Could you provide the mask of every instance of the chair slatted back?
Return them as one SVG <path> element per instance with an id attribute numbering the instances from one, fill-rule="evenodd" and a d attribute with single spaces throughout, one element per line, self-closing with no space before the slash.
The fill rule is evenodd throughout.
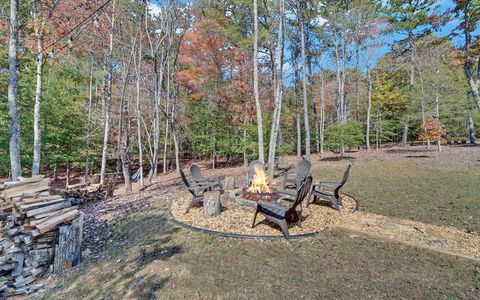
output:
<path id="1" fill-rule="evenodd" d="M 296 183 L 297 189 L 300 189 L 301 184 L 310 173 L 311 168 L 311 164 L 309 160 L 305 159 L 304 159 L 299 163 L 297 171 Z"/>
<path id="2" fill-rule="evenodd" d="M 181 177 L 182 180 L 184 184 L 191 193 L 193 194 L 191 190 L 190 189 L 190 185 L 185 175 L 185 174 L 181 168 L 179 170 Z"/>
<path id="3" fill-rule="evenodd" d="M 294 210 L 297 206 L 301 204 L 302 202 L 306 197 L 310 191 L 312 184 L 312 176 L 308 175 L 305 179 L 301 184 L 299 189 L 297 192 L 296 198 L 294 202 L 289 210 Z"/>
<path id="4" fill-rule="evenodd" d="M 350 167 L 351 169 L 351 164 L 349 164 L 346 170 L 345 170 L 343 178 L 339 186 L 338 185 L 334 191 L 335 196 L 338 200 L 339 196 L 339 191 L 344 185 L 347 181 L 349 177 Z"/>
<path id="5" fill-rule="evenodd" d="M 199 166 L 195 164 L 192 164 L 190 167 L 190 172 L 192 176 L 198 184 L 199 183 L 207 181 L 205 177 L 203 175 Z"/>

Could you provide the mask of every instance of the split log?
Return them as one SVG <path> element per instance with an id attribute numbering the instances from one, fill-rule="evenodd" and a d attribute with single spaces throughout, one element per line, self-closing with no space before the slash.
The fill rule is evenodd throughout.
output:
<path id="1" fill-rule="evenodd" d="M 3 187 L 4 185 L 4 189 L 11 188 L 28 184 L 33 183 L 39 182 L 43 180 L 44 179 L 44 175 L 37 175 L 30 178 L 23 178 L 18 181 L 16 181 L 4 182 Z"/>
<path id="2" fill-rule="evenodd" d="M 77 209 L 58 215 L 55 215 L 51 217 L 50 217 L 45 221 L 41 223 L 36 225 L 37 229 L 38 230 L 40 234 L 47 232 L 53 229 L 58 225 L 64 222 L 73 220 L 74 219 L 78 216 L 79 212 Z"/>
<path id="3" fill-rule="evenodd" d="M 44 196 L 38 197 L 40 196 L 34 197 L 25 197 L 25 194 L 22 200 L 21 199 L 21 204 L 31 204 L 41 202 L 51 201 L 59 199 L 63 198 L 62 197 L 58 195 L 52 195 Z"/>
<path id="4" fill-rule="evenodd" d="M 27 217 L 30 217 L 38 214 L 47 212 L 60 209 L 66 208 L 71 206 L 71 205 L 70 201 L 64 201 L 62 202 L 44 207 L 27 211 Z"/>
<path id="5" fill-rule="evenodd" d="M 19 276 L 22 274 L 24 262 L 25 254 L 22 252 L 18 252 L 15 254 L 15 258 L 14 260 L 16 263 L 16 268 L 12 271 L 11 276 Z"/>
<path id="6" fill-rule="evenodd" d="M 70 225 L 64 225 L 59 227 L 58 245 L 55 250 L 54 267 L 54 272 L 59 273 L 67 271 L 76 265 L 81 262 L 81 248 L 83 237 L 83 227 L 84 215 L 82 212 L 77 219 L 73 220 Z"/>
<path id="7" fill-rule="evenodd" d="M 205 217 L 213 217 L 219 215 L 221 207 L 220 198 L 220 192 L 216 191 L 212 192 L 209 192 L 205 193 L 204 203 L 203 208 L 203 212 Z"/>
<path id="8" fill-rule="evenodd" d="M 41 181 L 15 187 L 6 189 L 2 192 L 2 196 L 5 200 L 6 199 L 23 195 L 25 193 L 31 193 L 33 194 L 42 192 L 48 190 L 50 181 L 49 179 L 45 179 Z"/>
<path id="9" fill-rule="evenodd" d="M 40 202 L 32 203 L 28 204 L 24 204 L 16 205 L 23 211 L 28 211 L 38 209 L 40 208 L 49 206 L 60 203 L 65 202 L 65 201 L 63 198 L 59 197 L 56 198 Z"/>

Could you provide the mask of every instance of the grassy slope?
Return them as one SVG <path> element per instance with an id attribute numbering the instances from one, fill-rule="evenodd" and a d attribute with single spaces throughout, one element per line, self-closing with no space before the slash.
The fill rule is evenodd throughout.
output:
<path id="1" fill-rule="evenodd" d="M 480 266 L 463 259 L 399 245 L 351 238 L 336 232 L 327 232 L 318 238 L 291 242 L 280 240 L 266 242 L 217 238 L 189 232 L 178 228 L 170 228 L 163 218 L 143 216 L 134 214 L 118 222 L 116 234 L 110 238 L 113 242 L 121 236 L 126 237 L 128 243 L 120 247 L 113 244 L 96 263 L 91 262 L 83 265 L 76 271 L 59 280 L 56 290 L 51 291 L 45 298 L 60 299 L 84 298 L 99 299 L 151 299 L 216 298 L 220 295 L 225 298 L 248 299 L 314 297 L 358 299 L 370 297 L 379 298 L 428 298 L 432 299 L 453 298 L 473 299 L 480 291 Z"/>

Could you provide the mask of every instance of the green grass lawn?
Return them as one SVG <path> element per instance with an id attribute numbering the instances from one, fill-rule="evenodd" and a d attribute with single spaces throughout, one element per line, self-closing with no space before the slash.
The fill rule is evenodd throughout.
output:
<path id="1" fill-rule="evenodd" d="M 354 162 L 349 180 L 342 191 L 357 197 L 360 201 L 362 210 L 388 216 L 415 220 L 433 224 L 453 226 L 470 231 L 480 232 L 480 168 L 475 168 L 463 170 L 430 170 L 423 168 L 412 162 L 401 160 L 389 160 L 391 161 Z M 340 179 L 347 162 L 332 164 L 313 167 L 313 173 L 315 180 L 325 180 Z"/>
<path id="2" fill-rule="evenodd" d="M 288 242 L 284 240 L 264 241 L 227 239 L 192 233 L 182 229 L 168 226 L 163 218 L 156 216 L 141 216 L 134 214 L 117 223 L 113 242 L 98 261 L 86 263 L 57 282 L 57 287 L 46 294 L 45 299 L 218 299 L 282 299 L 291 298 L 363 299 L 367 298 L 444 299 L 474 299 L 480 293 L 480 265 L 467 260 L 420 249 L 394 244 L 349 237 L 337 231 L 327 231 L 317 238 Z M 125 236 L 128 243 L 122 246 L 115 246 L 115 237 Z"/>

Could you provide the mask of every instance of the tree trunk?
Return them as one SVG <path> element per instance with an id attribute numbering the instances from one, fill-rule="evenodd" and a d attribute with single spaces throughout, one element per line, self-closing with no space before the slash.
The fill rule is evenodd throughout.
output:
<path id="1" fill-rule="evenodd" d="M 295 67 L 295 90 L 296 110 L 296 119 L 297 139 L 297 160 L 300 160 L 302 156 L 302 152 L 301 147 L 302 147 L 301 126 L 300 103 L 300 98 L 298 85 L 299 81 L 298 67 L 296 65 Z"/>
<path id="2" fill-rule="evenodd" d="M 379 118 L 378 117 L 375 125 L 375 136 L 376 150 L 380 149 L 379 148 L 379 141 L 380 129 L 381 131 L 380 127 L 381 119 Z"/>
<path id="3" fill-rule="evenodd" d="M 18 17 L 19 9 L 19 0 L 10 0 L 10 24 L 9 47 L 9 68 L 8 91 L 8 99 L 10 122 L 10 144 L 9 144 L 11 171 L 11 179 L 15 182 L 21 175 L 20 148 L 20 122 L 17 105 L 18 69 L 18 65 L 17 49 L 18 41 L 19 21 Z"/>
<path id="4" fill-rule="evenodd" d="M 413 103 L 414 80 L 415 78 L 415 63 L 414 42 L 413 40 L 414 36 L 412 32 L 409 33 L 410 56 L 410 72 L 409 93 L 409 101 L 410 107 Z M 404 129 L 402 139 L 402 144 L 406 144 L 408 140 L 409 124 L 409 117 L 408 114 L 405 120 Z"/>
<path id="5" fill-rule="evenodd" d="M 80 216 L 72 221 L 70 225 L 63 225 L 59 227 L 58 239 L 58 243 L 55 248 L 55 253 L 53 265 L 53 269 L 55 273 L 64 273 L 81 262 L 81 251 L 83 239 L 84 212 L 80 212 Z"/>
<path id="6" fill-rule="evenodd" d="M 313 91 L 311 92 L 312 102 L 312 106 L 314 115 L 315 133 L 315 148 L 317 155 L 320 153 L 320 148 L 319 127 L 319 121 L 318 104 L 318 100 L 316 96 L 315 98 Z M 312 91 L 313 87 L 313 82 L 311 79 L 312 75 L 312 71 L 311 60 L 309 63 L 309 75 L 311 84 L 310 88 Z"/>
<path id="7" fill-rule="evenodd" d="M 407 116 L 404 124 L 404 127 L 402 137 L 402 143 L 405 144 L 408 142 L 409 123 L 409 119 Z"/>
<path id="8" fill-rule="evenodd" d="M 140 108 L 140 78 L 141 70 L 142 54 L 143 56 L 142 49 L 142 32 L 140 29 L 139 36 L 138 61 L 136 61 L 136 68 L 135 66 L 136 74 L 136 110 L 137 132 L 137 143 L 139 154 L 139 164 L 140 180 L 140 184 L 143 188 L 144 185 L 143 168 L 143 153 L 141 127 L 141 117 L 142 119 Z"/>
<path id="9" fill-rule="evenodd" d="M 167 157 L 168 143 L 169 131 L 168 120 L 166 117 L 165 124 L 165 133 L 164 140 L 163 161 L 163 173 L 165 174 L 167 171 Z M 169 113 L 170 95 L 170 75 L 169 70 L 170 72 L 169 62 L 167 62 L 167 94 L 165 106 L 165 110 L 167 114 Z"/>
<path id="10" fill-rule="evenodd" d="M 477 58 L 478 61 L 476 78 L 476 80 L 472 74 L 471 67 L 472 67 L 474 63 L 472 58 L 468 56 L 464 65 L 464 72 L 473 95 L 476 101 L 477 106 L 480 111 L 480 93 L 479 89 L 480 85 L 480 57 Z"/>
<path id="11" fill-rule="evenodd" d="M 324 139 L 325 119 L 325 97 L 324 92 L 325 88 L 324 85 L 324 77 L 322 72 L 321 79 L 321 93 L 320 114 L 320 157 L 323 158 L 324 156 Z"/>
<path id="12" fill-rule="evenodd" d="M 43 86 L 43 68 L 44 64 L 43 41 L 43 26 L 44 20 L 40 20 L 44 17 L 38 14 L 37 9 L 37 2 L 35 1 L 33 6 L 34 10 L 34 28 L 36 40 L 37 52 L 36 64 L 37 68 L 36 77 L 36 89 L 34 111 L 34 124 L 33 129 L 34 133 L 33 154 L 32 172 L 32 176 L 38 175 L 40 170 L 41 141 L 41 106 Z"/>
<path id="13" fill-rule="evenodd" d="M 110 38 L 108 58 L 108 62 L 107 97 L 107 101 L 105 110 L 104 133 L 102 155 L 102 159 L 100 180 L 100 184 L 103 185 L 105 182 L 105 177 L 107 158 L 108 142 L 110 126 L 110 118 L 112 102 L 113 78 L 113 46 L 115 23 L 115 4 L 116 0 L 113 0 L 112 9 L 111 23 Z"/>
<path id="14" fill-rule="evenodd" d="M 93 59 L 92 59 L 90 71 L 89 92 L 88 113 L 87 123 L 86 136 L 86 147 L 85 168 L 85 172 L 84 176 L 85 180 L 85 184 L 89 182 L 89 169 L 90 147 L 90 137 L 91 115 L 92 106 L 93 90 Z"/>
<path id="15" fill-rule="evenodd" d="M 471 144 L 475 144 L 475 133 L 473 119 L 470 115 L 467 124 L 467 125 L 469 132 L 469 140 Z"/>
<path id="16" fill-rule="evenodd" d="M 342 33 L 341 35 L 342 39 L 342 67 L 341 96 L 343 109 L 342 114 L 343 119 L 342 120 L 343 123 L 347 121 L 348 113 L 347 115 L 348 105 L 347 100 L 348 100 L 345 87 L 346 85 L 347 70 L 346 69 L 348 62 L 347 52 L 347 48 L 346 33 Z M 342 152 L 344 152 L 344 147 L 342 147 Z"/>
<path id="17" fill-rule="evenodd" d="M 65 183 L 67 188 L 70 184 L 70 162 L 67 162 L 66 176 L 66 180 Z"/>
<path id="18" fill-rule="evenodd" d="M 435 102 L 436 120 L 440 122 L 439 102 L 438 85 L 436 81 L 435 88 Z M 440 140 L 437 140 L 437 149 L 439 152 L 442 151 L 441 142 Z M 438 68 L 436 71 L 437 75 L 438 73 Z"/>
<path id="19" fill-rule="evenodd" d="M 156 178 L 158 169 L 158 155 L 160 140 L 160 121 L 161 99 L 160 94 L 161 94 L 160 90 L 163 84 L 164 76 L 164 67 L 163 63 L 164 55 L 168 55 L 165 52 L 162 56 L 162 62 L 159 70 L 157 66 L 155 69 L 156 77 L 155 110 L 154 108 L 155 113 L 154 118 L 154 132 L 153 149 L 153 153 L 151 159 L 151 168 L 149 176 L 149 180 L 151 183 L 153 179 Z"/>
<path id="20" fill-rule="evenodd" d="M 305 40 L 305 17 L 302 11 L 301 30 L 302 64 L 302 79 L 303 97 L 304 115 L 305 137 L 305 157 L 307 160 L 311 160 L 310 155 L 310 133 L 309 114 L 308 110 L 307 87 L 306 67 Z"/>
<path id="21" fill-rule="evenodd" d="M 175 91 L 172 106 L 171 117 L 170 121 L 171 129 L 174 145 L 175 154 L 175 158 L 176 172 L 179 173 L 180 168 L 179 147 L 177 133 L 174 126 L 175 115 L 176 109 L 177 97 L 179 93 L 179 87 L 178 82 L 176 76 L 176 69 L 174 69 L 175 78 L 174 76 Z"/>
<path id="22" fill-rule="evenodd" d="M 128 60 L 123 80 L 121 98 L 121 107 L 119 133 L 119 151 L 122 170 L 124 178 L 125 190 L 125 194 L 128 194 L 132 192 L 131 178 L 130 171 L 131 168 L 129 151 L 130 137 L 130 121 L 128 107 L 129 109 L 129 97 L 126 96 L 126 89 L 128 81 L 128 76 L 130 72 L 130 68 L 132 60 L 135 56 L 136 40 L 137 37 L 135 35 L 131 51 L 131 54 Z"/>
<path id="23" fill-rule="evenodd" d="M 277 48 L 277 52 L 275 90 L 275 104 L 273 116 L 272 121 L 272 125 L 270 137 L 269 151 L 268 164 L 268 176 L 270 180 L 273 180 L 274 172 L 276 148 L 280 127 L 280 120 L 282 107 L 283 85 L 283 60 L 284 38 L 283 28 L 284 16 L 284 0 L 280 0 L 280 16 L 278 28 Z"/>
<path id="24" fill-rule="evenodd" d="M 340 63 L 340 56 L 338 40 L 335 38 L 334 42 L 335 46 L 335 69 L 337 85 L 337 102 L 338 100 L 337 107 L 337 123 L 341 123 L 343 118 L 342 114 L 343 110 L 342 99 L 341 78 Z"/>
<path id="25" fill-rule="evenodd" d="M 264 148 L 263 135 L 263 122 L 262 117 L 261 106 L 259 98 L 258 68 L 258 15 L 257 0 L 253 0 L 254 20 L 254 43 L 253 47 L 254 49 L 253 60 L 254 72 L 253 76 L 254 86 L 254 93 L 256 108 L 257 118 L 258 140 L 258 145 L 259 159 L 261 162 L 265 162 Z"/>
<path id="26" fill-rule="evenodd" d="M 360 82 L 359 73 L 360 73 L 359 66 L 360 47 L 359 43 L 356 43 L 355 58 L 355 72 L 356 76 L 354 77 L 356 78 L 355 83 L 355 94 L 356 106 L 355 117 L 356 121 L 359 121 L 360 100 L 360 91 L 359 80 Z"/>
<path id="27" fill-rule="evenodd" d="M 372 96 L 372 83 L 370 71 L 367 67 L 368 92 L 368 102 L 367 111 L 366 130 L 366 144 L 367 150 L 371 150 L 370 141 L 370 122 L 371 116 Z"/>

